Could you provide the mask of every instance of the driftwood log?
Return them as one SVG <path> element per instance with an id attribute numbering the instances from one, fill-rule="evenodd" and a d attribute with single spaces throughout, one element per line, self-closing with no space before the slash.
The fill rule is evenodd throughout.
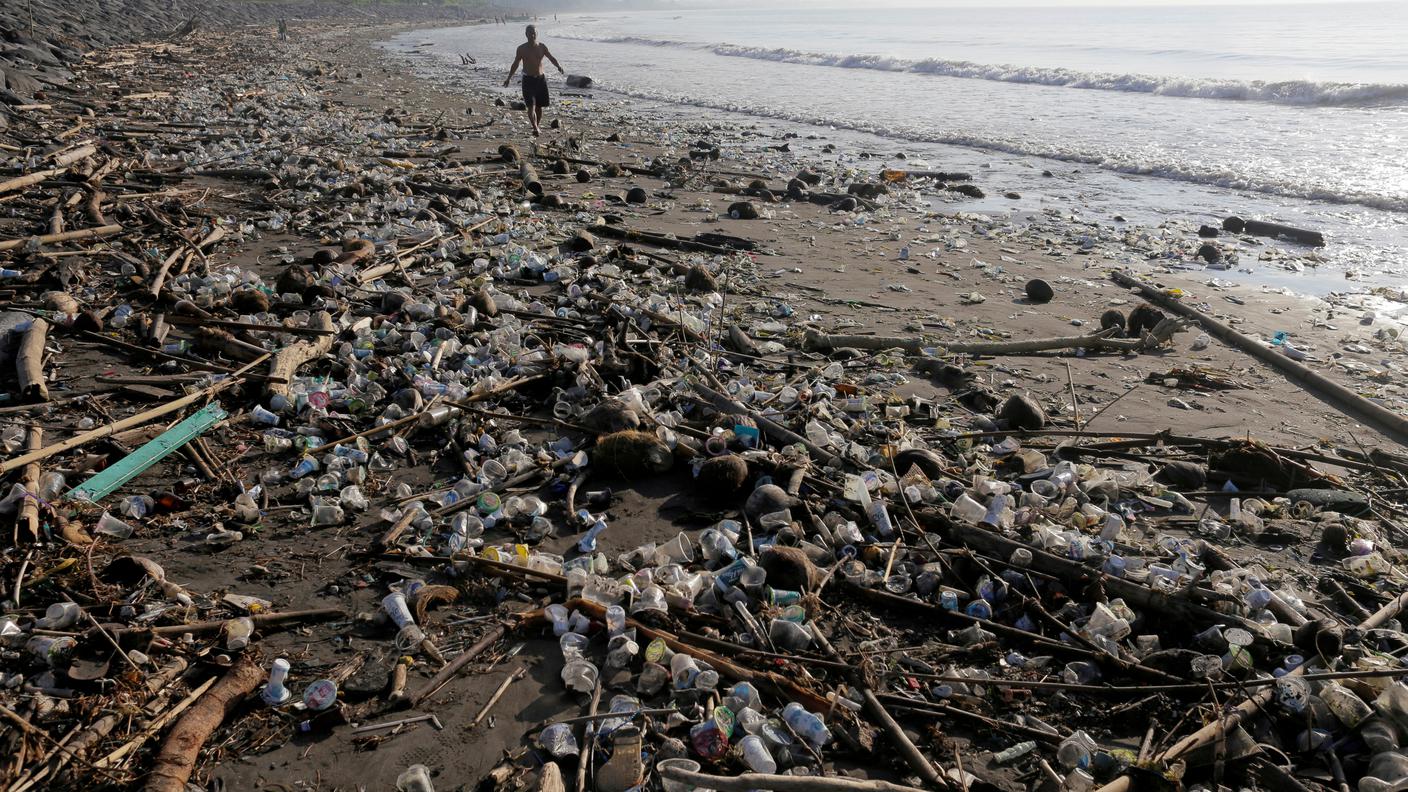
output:
<path id="1" fill-rule="evenodd" d="M 876 780 L 861 780 L 838 777 L 794 776 L 748 773 L 732 777 L 710 775 L 690 772 L 677 767 L 667 767 L 659 771 L 663 777 L 692 785 L 700 789 L 711 789 L 723 792 L 748 792 L 755 789 L 770 790 L 774 792 L 924 792 L 917 788 Z"/>
<path id="2" fill-rule="evenodd" d="M 301 341 L 278 351 L 271 360 L 266 389 L 267 394 L 285 396 L 289 395 L 289 385 L 298 368 L 308 362 L 324 355 L 330 350 L 334 339 L 332 333 L 319 336 L 312 340 Z M 310 318 L 308 327 L 320 330 L 331 331 L 335 329 L 331 316 L 327 311 L 320 311 Z"/>
<path id="3" fill-rule="evenodd" d="M 26 238 L 0 241 L 0 251 L 6 251 L 22 247 L 32 239 L 41 244 L 78 240 L 101 236 L 106 236 L 118 233 L 123 230 L 123 226 L 115 224 L 98 227 L 79 229 L 56 234 L 49 234 Z"/>
<path id="4" fill-rule="evenodd" d="M 1408 418 L 1373 402 L 1276 351 L 1270 347 L 1200 312 L 1154 287 L 1141 282 L 1127 273 L 1113 272 L 1110 277 L 1118 284 L 1134 291 L 1147 300 L 1197 323 L 1208 333 L 1269 365 L 1301 388 L 1344 414 L 1369 426 L 1401 445 L 1408 446 Z"/>
<path id="5" fill-rule="evenodd" d="M 41 471 L 38 462 L 32 462 L 24 467 L 21 482 L 30 496 L 23 499 L 20 503 L 18 511 L 18 524 L 29 532 L 31 541 L 40 541 L 40 531 L 38 489 L 38 483 Z M 26 451 L 34 451 L 40 449 L 42 442 L 43 428 L 31 424 L 27 429 Z"/>
<path id="6" fill-rule="evenodd" d="M 986 355 L 1014 355 L 1068 349 L 1089 349 L 1131 352 L 1155 348 L 1162 345 L 1187 326 L 1186 321 L 1166 320 L 1143 338 L 1129 339 L 1112 337 L 1118 328 L 1111 328 L 1087 335 L 1000 342 L 944 342 L 931 338 L 908 336 L 883 336 L 837 335 L 808 331 L 804 343 L 806 350 L 827 351 L 843 348 L 870 350 L 900 349 L 909 354 L 921 354 L 924 349 L 933 348 L 947 353 Z"/>
<path id="7" fill-rule="evenodd" d="M 146 792 L 183 792 L 194 770 L 199 753 L 208 738 L 245 696 L 252 692 L 266 677 L 264 670 L 247 657 L 241 657 L 229 671 L 197 701 L 173 727 L 161 747 L 145 787 Z"/>
<path id="8" fill-rule="evenodd" d="M 30 401 L 41 402 L 48 401 L 48 390 L 43 368 L 44 351 L 49 327 L 48 322 L 43 319 L 35 318 L 23 336 L 16 354 L 16 363 L 18 382 L 22 398 Z"/>
<path id="9" fill-rule="evenodd" d="M 519 173 L 519 177 L 525 190 L 535 196 L 540 197 L 544 196 L 544 189 L 536 171 L 527 159 L 520 161 Z"/>

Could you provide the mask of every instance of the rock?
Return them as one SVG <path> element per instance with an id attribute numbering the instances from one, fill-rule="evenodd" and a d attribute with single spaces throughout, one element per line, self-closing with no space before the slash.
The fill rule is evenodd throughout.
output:
<path id="1" fill-rule="evenodd" d="M 1014 191 L 1009 191 L 1004 194 L 1004 197 L 1011 200 L 1020 200 L 1022 196 L 1018 193 Z"/>
<path id="2" fill-rule="evenodd" d="M 618 132 L 613 132 L 605 138 L 605 142 L 621 142 L 623 138 Z"/>
<path id="3" fill-rule="evenodd" d="M 1197 232 L 1197 236 L 1205 238 L 1215 238 L 1220 235 L 1220 231 L 1218 228 L 1205 224 L 1200 226 Z"/>
<path id="4" fill-rule="evenodd" d="M 1054 297 L 1054 290 L 1044 279 L 1032 279 L 1026 283 L 1024 289 L 1028 299 L 1035 303 L 1049 303 Z"/>
<path id="5" fill-rule="evenodd" d="M 953 184 L 945 186 L 948 190 L 957 192 L 971 198 L 980 199 L 985 197 L 984 191 L 976 185 L 968 184 Z"/>
<path id="6" fill-rule="evenodd" d="M 1222 229 L 1235 234 L 1242 233 L 1246 225 L 1245 221 L 1236 216 L 1232 216 L 1225 219 L 1222 224 Z"/>
<path id="7" fill-rule="evenodd" d="M 747 220 L 758 219 L 759 215 L 756 208 L 751 202 L 746 201 L 734 202 L 729 206 L 728 211 L 729 216 L 735 219 L 742 219 Z"/>
<path id="8" fill-rule="evenodd" d="M 996 416 L 999 420 L 1005 421 L 1008 429 L 1029 430 L 1039 430 L 1045 427 L 1047 417 L 1043 408 L 1032 398 L 1025 394 L 1014 394 L 1005 401 L 997 411 Z"/>
<path id="9" fill-rule="evenodd" d="M 634 187 L 627 192 L 625 199 L 627 203 L 638 204 L 645 204 L 648 198 L 648 195 L 645 189 L 638 187 Z"/>
<path id="10" fill-rule="evenodd" d="M 580 168 L 576 173 L 576 181 L 579 183 L 589 183 L 592 179 L 592 175 L 591 171 L 585 168 Z"/>
<path id="11" fill-rule="evenodd" d="M 1221 260 L 1222 256 L 1221 250 L 1214 243 L 1203 243 L 1196 253 L 1197 257 L 1204 259 L 1207 263 L 1212 264 Z"/>
<path id="12" fill-rule="evenodd" d="M 568 163 L 562 159 L 558 159 L 553 164 L 551 168 L 552 173 L 562 175 L 568 174 L 570 172 Z"/>

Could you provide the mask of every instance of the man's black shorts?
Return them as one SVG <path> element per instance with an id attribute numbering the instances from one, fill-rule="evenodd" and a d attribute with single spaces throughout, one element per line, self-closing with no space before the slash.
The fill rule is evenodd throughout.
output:
<path id="1" fill-rule="evenodd" d="M 524 75 L 522 79 L 522 94 L 525 104 L 532 106 L 547 107 L 550 103 L 546 75 Z"/>

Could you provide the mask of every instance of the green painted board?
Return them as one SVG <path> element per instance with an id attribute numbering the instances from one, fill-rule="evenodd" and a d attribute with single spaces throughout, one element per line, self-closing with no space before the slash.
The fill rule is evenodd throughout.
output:
<path id="1" fill-rule="evenodd" d="M 65 494 L 64 499 L 97 502 L 136 477 L 162 459 L 205 432 L 228 415 L 218 404 L 211 404 L 195 413 Z"/>

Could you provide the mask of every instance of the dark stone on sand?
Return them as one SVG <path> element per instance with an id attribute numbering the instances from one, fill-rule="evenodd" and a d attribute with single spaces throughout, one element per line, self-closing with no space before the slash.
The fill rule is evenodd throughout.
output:
<path id="1" fill-rule="evenodd" d="M 1238 217 L 1234 216 L 1230 216 L 1222 221 L 1222 229 L 1234 234 L 1242 233 L 1246 226 L 1245 221 Z"/>
<path id="2" fill-rule="evenodd" d="M 1054 177 L 1054 173 L 1049 170 L 1042 170 L 1042 177 Z"/>
<path id="3" fill-rule="evenodd" d="M 1215 238 L 1220 235 L 1220 231 L 1218 228 L 1205 224 L 1200 226 L 1197 232 L 1197 236 L 1204 238 Z"/>
<path id="4" fill-rule="evenodd" d="M 561 123 L 560 119 L 555 118 L 550 122 L 549 127 L 552 129 L 561 129 Z"/>
<path id="5" fill-rule="evenodd" d="M 1221 260 L 1222 254 L 1219 248 L 1214 243 L 1204 243 L 1199 247 L 1196 256 L 1203 259 L 1210 264 L 1215 263 Z"/>
<path id="6" fill-rule="evenodd" d="M 1054 290 L 1049 283 L 1042 279 L 1031 279 L 1025 285 L 1024 290 L 1029 300 L 1036 303 L 1046 303 L 1051 301 L 1054 297 Z"/>
<path id="7" fill-rule="evenodd" d="M 569 165 L 564 159 L 558 159 L 553 163 L 552 172 L 559 175 L 564 175 L 570 172 Z"/>
<path id="8" fill-rule="evenodd" d="M 589 183 L 592 179 L 592 172 L 585 168 L 581 168 L 576 173 L 576 179 L 578 183 Z"/>
<path id="9" fill-rule="evenodd" d="M 1014 191 L 1009 191 L 1004 194 L 1004 197 L 1010 200 L 1021 200 L 1021 195 Z"/>
<path id="10" fill-rule="evenodd" d="M 622 140 L 620 133 L 614 132 L 605 138 L 606 142 L 621 142 Z"/>
<path id="11" fill-rule="evenodd" d="M 1112 327 L 1117 327 L 1123 330 L 1127 324 L 1123 313 L 1115 309 L 1108 309 L 1101 315 L 1100 322 L 1101 329 L 1108 329 Z"/>
<path id="12" fill-rule="evenodd" d="M 626 203 L 639 204 L 645 204 L 648 198 L 648 195 L 645 189 L 638 187 L 634 187 L 627 192 L 625 197 Z"/>
<path id="13" fill-rule="evenodd" d="M 1039 430 L 1045 427 L 1047 417 L 1043 409 L 1036 401 L 1026 394 L 1013 394 L 1003 403 L 996 413 L 998 419 L 1004 421 L 1009 429 L 1022 430 Z"/>
<path id="14" fill-rule="evenodd" d="M 1151 330 L 1165 318 L 1163 313 L 1149 304 L 1141 304 L 1130 312 L 1126 325 L 1128 336 L 1135 338 L 1142 338 L 1145 331 Z"/>
<path id="15" fill-rule="evenodd" d="M 955 184 L 953 185 L 948 185 L 947 189 L 951 191 L 957 192 L 971 198 L 980 199 L 985 197 L 984 191 L 976 185 L 968 184 Z"/>
<path id="16" fill-rule="evenodd" d="M 729 206 L 728 211 L 729 216 L 735 219 L 753 220 L 759 217 L 756 207 L 750 202 L 746 201 L 734 202 Z"/>

